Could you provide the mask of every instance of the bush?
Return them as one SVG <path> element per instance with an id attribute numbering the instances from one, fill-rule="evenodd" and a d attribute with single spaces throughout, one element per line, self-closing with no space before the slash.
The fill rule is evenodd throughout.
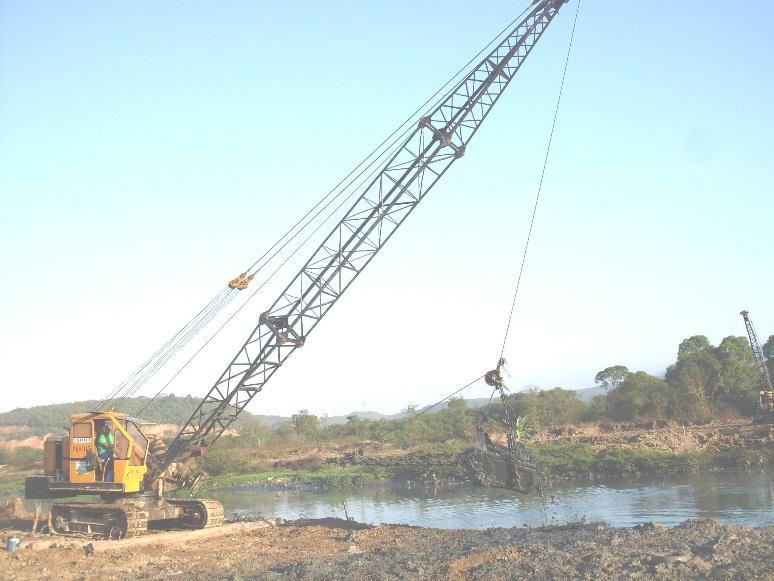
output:
<path id="1" fill-rule="evenodd" d="M 673 406 L 674 401 L 672 388 L 664 381 L 645 372 L 639 371 L 635 373 L 630 373 L 620 386 L 610 392 L 609 397 L 610 412 L 613 419 L 621 421 L 652 421 L 662 419 L 670 416 L 670 410 Z"/>
<path id="2" fill-rule="evenodd" d="M 42 450 L 35 448 L 26 446 L 12 449 L 0 449 L 0 464 L 5 464 L 17 470 L 30 470 L 42 464 Z"/>
<path id="3" fill-rule="evenodd" d="M 215 476 L 244 473 L 250 469 L 250 463 L 245 456 L 225 447 L 216 447 L 207 451 L 201 459 L 200 464 L 203 470 L 210 475 Z"/>

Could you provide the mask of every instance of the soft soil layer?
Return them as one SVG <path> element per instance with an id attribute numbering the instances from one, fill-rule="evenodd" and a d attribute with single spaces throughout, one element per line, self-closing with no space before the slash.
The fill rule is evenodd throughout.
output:
<path id="1" fill-rule="evenodd" d="M 199 537 L 190 533 L 156 533 L 157 543 L 120 547 L 122 541 L 91 543 L 54 537 L 36 541 L 34 547 L 0 555 L 3 579 L 166 579 L 174 576 L 185 579 L 399 579 L 496 579 L 519 578 L 544 579 L 630 579 L 634 578 L 679 579 L 774 579 L 774 526 L 756 529 L 733 525 L 721 525 L 713 521 L 689 521 L 673 529 L 651 524 L 621 530 L 592 523 L 535 529 L 443 530 L 390 525 L 366 528 L 346 521 L 331 519 L 272 526 L 244 523 L 222 526 L 222 534 Z"/>

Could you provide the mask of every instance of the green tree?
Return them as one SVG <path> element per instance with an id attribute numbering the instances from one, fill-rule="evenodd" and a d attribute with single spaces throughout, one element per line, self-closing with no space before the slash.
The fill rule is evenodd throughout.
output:
<path id="1" fill-rule="evenodd" d="M 720 371 L 712 399 L 726 407 L 734 408 L 744 413 L 755 413 L 757 402 L 759 380 L 754 358 L 747 338 L 740 336 L 725 337 L 715 351 L 720 365 Z"/>
<path id="2" fill-rule="evenodd" d="M 585 415 L 587 407 L 575 391 L 557 387 L 549 390 L 532 390 L 518 393 L 513 395 L 508 402 L 510 413 L 512 418 L 519 416 L 527 416 L 538 425 L 555 427 L 580 422 Z"/>
<path id="3" fill-rule="evenodd" d="M 743 405 L 745 401 L 750 402 L 755 402 L 757 394 L 758 376 L 755 366 L 755 360 L 746 337 L 738 337 L 730 336 L 722 340 L 716 351 L 721 367 L 714 399 L 736 406 Z"/>
<path id="4" fill-rule="evenodd" d="M 309 413 L 307 409 L 303 409 L 291 417 L 290 423 L 295 433 L 305 439 L 310 440 L 316 439 L 319 434 L 320 429 L 320 425 L 318 417 Z"/>
<path id="5" fill-rule="evenodd" d="M 665 380 L 672 388 L 675 396 L 673 415 L 686 419 L 708 419 L 714 412 L 714 399 L 717 394 L 722 365 L 718 359 L 717 352 L 704 335 L 696 335 L 682 341 L 678 349 L 677 361 L 667 368 Z"/>
<path id="6" fill-rule="evenodd" d="M 713 389 L 709 379 L 715 375 L 715 370 L 710 373 L 696 359 L 687 359 L 668 368 L 666 377 L 668 384 L 672 387 L 675 398 L 674 416 L 682 419 L 697 420 L 707 420 L 713 415 L 713 405 L 709 394 Z"/>
<path id="7" fill-rule="evenodd" d="M 616 365 L 614 366 L 608 367 L 598 373 L 595 377 L 595 382 L 606 389 L 615 389 L 624 381 L 629 373 L 628 367 L 621 365 Z"/>
<path id="8" fill-rule="evenodd" d="M 446 408 L 437 414 L 443 428 L 444 434 L 450 438 L 467 438 L 472 437 L 474 426 L 474 416 L 468 406 L 467 402 L 462 398 L 451 398 Z"/>
<path id="9" fill-rule="evenodd" d="M 243 427 L 239 430 L 239 439 L 244 443 L 252 447 L 263 446 L 276 439 L 276 433 L 269 427 L 259 421 L 251 421 L 245 423 Z"/>
<path id="10" fill-rule="evenodd" d="M 687 418 L 708 418 L 719 410 L 730 409 L 749 414 L 755 411 L 757 394 L 756 389 L 757 384 L 754 360 L 746 338 L 739 336 L 725 337 L 717 347 L 713 347 L 704 336 L 694 336 L 682 342 L 679 349 L 677 362 L 667 369 L 666 380 L 674 390 L 675 400 L 675 416 Z"/>
<path id="11" fill-rule="evenodd" d="M 703 335 L 695 335 L 683 340 L 680 344 L 678 350 L 678 361 L 684 358 L 702 351 L 707 351 L 711 349 L 711 345 L 707 337 Z"/>
<path id="12" fill-rule="evenodd" d="M 587 408 L 585 418 L 591 421 L 598 421 L 603 419 L 609 415 L 609 399 L 607 394 L 601 394 L 593 397 L 589 403 Z"/>
<path id="13" fill-rule="evenodd" d="M 414 416 L 399 421 L 395 431 L 395 436 L 401 446 L 405 447 L 434 442 L 443 441 L 448 438 L 439 427 L 436 414 L 427 413 L 419 416 Z"/>
<path id="14" fill-rule="evenodd" d="M 774 335 L 770 335 L 768 339 L 762 347 L 763 356 L 766 361 L 767 366 L 769 373 L 769 375 L 774 382 Z"/>
<path id="15" fill-rule="evenodd" d="M 669 416 L 669 410 L 673 401 L 671 388 L 666 382 L 643 371 L 629 374 L 623 383 L 609 394 L 611 413 L 614 419 L 629 421 L 658 420 Z"/>
<path id="16" fill-rule="evenodd" d="M 360 439 L 369 437 L 370 428 L 372 423 L 372 421 L 361 418 L 355 414 L 351 414 L 345 417 L 347 421 L 344 428 L 344 431 L 347 436 L 351 436 Z"/>

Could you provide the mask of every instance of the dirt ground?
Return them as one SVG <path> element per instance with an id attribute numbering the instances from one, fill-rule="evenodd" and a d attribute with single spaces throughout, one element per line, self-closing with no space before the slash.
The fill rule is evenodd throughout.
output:
<path id="1" fill-rule="evenodd" d="M 272 526 L 261 523 L 238 523 L 224 526 L 210 538 L 190 538 L 198 533 L 156 533 L 152 544 L 133 545 L 131 540 L 93 542 L 89 548 L 87 540 L 69 540 L 58 537 L 34 537 L 32 548 L 0 553 L 1 577 L 8 580 L 39 579 L 251 579 L 492 579 L 522 578 L 539 579 L 774 579 L 774 527 L 756 529 L 707 521 L 689 521 L 673 529 L 651 524 L 628 529 L 618 529 L 596 524 L 573 525 L 535 529 L 442 530 L 390 525 L 372 527 L 331 519 L 327 521 L 298 522 Z"/>
<path id="2" fill-rule="evenodd" d="M 624 445 L 674 452 L 682 452 L 697 450 L 717 452 L 729 449 L 765 449 L 774 442 L 774 423 L 756 423 L 750 419 L 732 419 L 687 425 L 672 421 L 646 424 L 599 424 L 593 423 L 554 429 L 541 429 L 536 439 L 541 442 L 581 443 L 589 445 L 598 450 L 603 450 Z"/>

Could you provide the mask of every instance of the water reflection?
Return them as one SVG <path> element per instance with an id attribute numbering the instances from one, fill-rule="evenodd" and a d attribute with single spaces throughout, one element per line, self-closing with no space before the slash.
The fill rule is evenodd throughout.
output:
<path id="1" fill-rule="evenodd" d="M 576 484 L 555 486 L 542 498 L 535 495 L 523 496 L 511 491 L 497 489 L 465 488 L 438 491 L 417 489 L 361 490 L 341 492 L 270 492 L 246 488 L 208 493 L 223 502 L 228 514 L 278 516 L 288 519 L 303 518 L 344 517 L 344 501 L 350 516 L 361 522 L 380 523 L 384 522 L 443 528 L 471 528 L 537 526 L 578 521 L 601 521 L 614 526 L 632 526 L 641 522 L 655 521 L 671 526 L 692 518 L 714 518 L 722 522 L 746 524 L 752 526 L 774 525 L 774 506 L 771 475 L 765 473 L 749 474 L 720 473 L 716 474 L 676 477 L 666 480 L 628 481 L 600 484 Z"/>

